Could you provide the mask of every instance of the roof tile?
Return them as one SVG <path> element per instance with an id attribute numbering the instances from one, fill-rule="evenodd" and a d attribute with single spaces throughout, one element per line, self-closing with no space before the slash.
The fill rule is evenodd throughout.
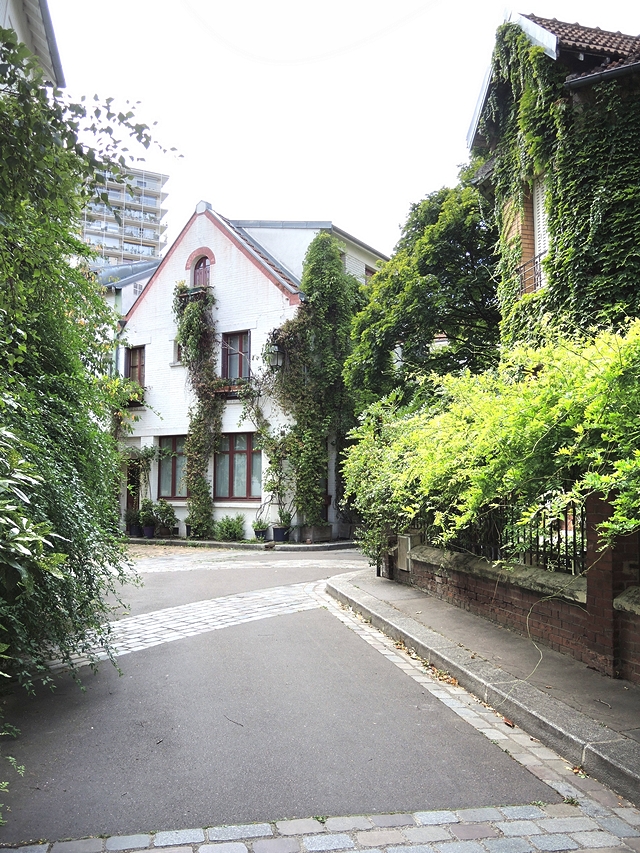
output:
<path id="1" fill-rule="evenodd" d="M 640 36 L 635 36 L 583 26 L 577 23 L 568 23 L 552 19 L 539 17 L 533 14 L 525 14 L 524 17 L 554 34 L 558 39 L 560 48 L 588 53 L 602 54 L 614 58 L 626 58 L 634 54 L 640 53 Z"/>

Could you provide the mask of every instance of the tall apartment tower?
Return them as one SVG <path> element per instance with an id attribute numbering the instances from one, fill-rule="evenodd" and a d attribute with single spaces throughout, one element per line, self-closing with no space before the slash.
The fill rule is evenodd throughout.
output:
<path id="1" fill-rule="evenodd" d="M 134 193 L 133 197 L 127 188 L 106 176 L 106 189 L 111 207 L 98 199 L 89 203 L 85 209 L 83 225 L 83 239 L 94 247 L 101 256 L 96 263 L 106 266 L 129 264 L 152 258 L 158 258 L 166 243 L 165 233 L 167 225 L 162 221 L 167 211 L 162 207 L 167 195 L 163 190 L 169 176 L 141 169 L 128 168 L 127 172 Z M 115 217 L 114 210 L 118 211 L 120 222 Z"/>

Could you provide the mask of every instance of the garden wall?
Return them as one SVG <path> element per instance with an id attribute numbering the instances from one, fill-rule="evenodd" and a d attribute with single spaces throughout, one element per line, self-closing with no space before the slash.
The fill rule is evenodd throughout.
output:
<path id="1" fill-rule="evenodd" d="M 606 518 L 610 510 L 604 502 L 592 497 L 587 502 L 587 569 L 582 575 L 573 575 L 521 565 L 507 567 L 472 555 L 452 552 L 415 544 L 416 537 L 400 537 L 395 559 L 391 556 L 386 562 L 385 573 L 397 581 L 418 587 L 443 600 L 527 635 L 608 675 L 640 683 L 640 583 L 639 538 L 637 534 L 618 539 L 614 547 L 600 548 L 595 526 Z"/>

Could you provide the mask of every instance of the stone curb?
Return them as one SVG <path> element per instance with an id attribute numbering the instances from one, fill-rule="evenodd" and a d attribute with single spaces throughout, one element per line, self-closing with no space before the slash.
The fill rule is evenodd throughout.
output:
<path id="1" fill-rule="evenodd" d="M 605 808 L 581 794 L 581 805 L 543 804 L 451 810 L 419 811 L 411 813 L 377 814 L 278 820 L 270 822 L 161 831 L 133 835 L 93 836 L 73 840 L 0 845 L 6 853 L 141 853 L 151 851 L 163 853 L 321 853 L 354 850 L 363 853 L 515 853 L 574 851 L 589 853 L 596 847 L 600 853 L 636 853 L 640 836 L 640 812 L 628 805 L 612 810 Z M 595 809 L 598 815 L 593 818 L 586 816 Z"/>
<path id="2" fill-rule="evenodd" d="M 217 550 L 252 550 L 303 551 L 307 552 L 318 551 L 351 550 L 357 548 L 356 543 L 350 540 L 310 544 L 296 543 L 282 543 L 276 544 L 272 541 L 262 542 L 223 542 L 200 540 L 168 539 L 146 539 L 142 537 L 125 537 L 126 543 L 130 545 L 140 545 L 152 547 L 157 546 L 167 546 L 191 548 L 207 548 Z"/>
<path id="3" fill-rule="evenodd" d="M 363 616 L 374 626 L 393 639 L 402 641 L 428 662 L 456 677 L 462 686 L 515 722 L 531 735 L 576 765 L 581 765 L 587 773 L 640 806 L 640 743 L 600 725 L 588 717 L 527 683 L 512 676 L 454 642 L 428 628 L 390 605 L 359 589 L 350 582 L 351 574 L 327 580 L 326 592 Z"/>

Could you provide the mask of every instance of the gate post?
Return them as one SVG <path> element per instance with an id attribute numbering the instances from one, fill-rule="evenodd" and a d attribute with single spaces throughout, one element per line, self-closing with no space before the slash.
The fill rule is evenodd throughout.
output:
<path id="1" fill-rule="evenodd" d="M 613 545 L 598 551 L 600 543 L 596 527 L 612 515 L 611 505 L 597 495 L 589 495 L 585 504 L 587 540 L 586 574 L 587 582 L 587 609 L 589 616 L 586 638 L 593 661 L 597 669 L 613 677 L 620 676 L 620 656 L 617 615 L 613 605 L 614 600 L 629 584 L 629 575 L 636 574 L 639 556 L 638 534 L 616 538 Z"/>

